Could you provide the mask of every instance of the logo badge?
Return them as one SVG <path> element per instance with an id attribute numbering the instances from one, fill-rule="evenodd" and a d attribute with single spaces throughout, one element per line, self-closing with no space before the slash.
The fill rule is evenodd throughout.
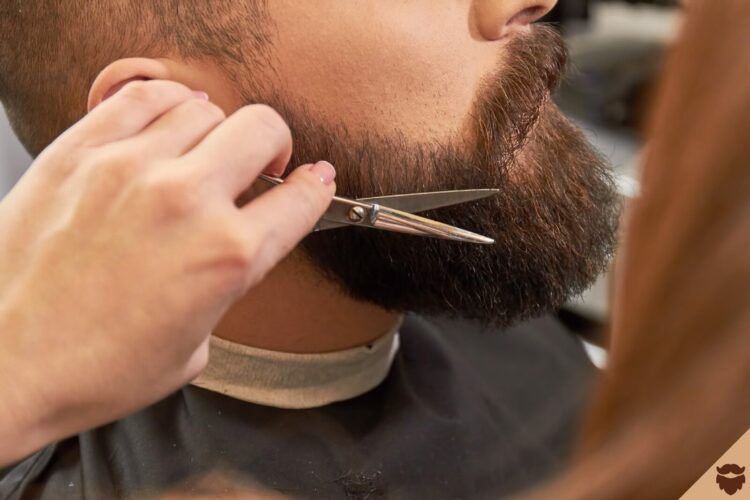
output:
<path id="1" fill-rule="evenodd" d="M 744 473 L 746 468 L 732 463 L 728 463 L 720 467 L 716 467 L 717 474 L 716 481 L 720 489 L 729 495 L 733 495 L 738 491 L 742 489 L 746 479 Z"/>

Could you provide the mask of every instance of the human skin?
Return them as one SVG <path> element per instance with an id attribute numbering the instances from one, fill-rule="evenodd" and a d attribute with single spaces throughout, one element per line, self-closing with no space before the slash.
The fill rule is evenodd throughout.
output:
<path id="1" fill-rule="evenodd" d="M 268 2 L 273 25 L 269 65 L 244 69 L 247 77 L 263 83 L 260 93 L 271 92 L 283 101 L 303 102 L 311 114 L 321 121 L 343 122 L 354 133 L 367 129 L 404 135 L 416 141 L 444 142 L 468 137 L 471 131 L 467 126 L 478 89 L 484 79 L 500 69 L 508 40 L 523 31 L 555 5 L 554 0 L 462 0 L 454 1 L 416 0 L 408 2 L 393 0 L 376 0 L 299 2 L 291 0 Z M 300 252 L 294 252 L 257 286 L 230 309 L 214 332 L 217 336 L 255 347 L 288 352 L 329 352 L 365 344 L 387 332 L 397 322 L 397 313 L 346 296 L 337 285 L 322 277 Z M 129 78 L 174 80 L 208 92 L 212 100 L 229 113 L 245 103 L 236 84 L 223 74 L 212 61 L 184 60 L 174 56 L 155 59 L 138 58 L 118 60 L 103 70 L 91 89 L 89 105 L 94 106 L 110 89 Z M 343 254 L 336 258 L 362 258 Z M 261 297 L 276 297 L 265 302 Z"/>
<path id="2" fill-rule="evenodd" d="M 261 171 L 280 176 L 291 154 L 291 134 L 280 116 L 265 105 L 246 106 L 228 117 L 201 92 L 164 80 L 129 84 L 60 137 L 37 158 L 25 176 L 0 205 L 0 384 L 0 466 L 17 460 L 45 444 L 120 417 L 157 400 L 193 379 L 207 365 L 209 333 L 226 309 L 262 276 L 310 230 L 333 197 L 335 172 L 324 162 L 296 169 L 283 186 L 240 208 L 233 201 Z M 282 215 L 290 210 L 298 214 L 293 220 Z M 253 139 L 243 136 L 252 129 Z"/>
<path id="3" fill-rule="evenodd" d="M 467 130 L 466 124 L 481 81 L 497 68 L 504 54 L 504 47 L 511 36 L 529 30 L 530 22 L 547 12 L 556 3 L 549 0 L 439 1 L 432 0 L 396 1 L 350 1 L 328 0 L 312 2 L 281 1 L 269 3 L 270 13 L 280 35 L 273 52 L 278 61 L 274 68 L 281 83 L 283 97 L 304 101 L 313 115 L 325 122 L 344 120 L 353 135 L 372 128 L 385 133 L 396 131 L 413 139 L 444 142 Z"/>

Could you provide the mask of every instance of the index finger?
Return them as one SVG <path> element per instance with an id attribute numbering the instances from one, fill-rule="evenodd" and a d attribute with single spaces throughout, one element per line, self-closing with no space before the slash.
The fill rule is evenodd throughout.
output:
<path id="1" fill-rule="evenodd" d="M 174 107 L 197 96 L 190 88 L 177 82 L 162 80 L 130 82 L 114 95 L 103 102 L 61 136 L 61 139 L 85 146 L 94 147 L 124 139 L 136 135 L 157 118 Z"/>
<path id="2" fill-rule="evenodd" d="M 294 170 L 286 179 L 284 183 L 269 190 L 240 209 L 246 234 L 251 237 L 256 276 L 264 274 L 283 258 L 303 237 L 309 233 L 331 203 L 336 188 L 333 178 L 335 171 L 333 167 L 325 161 L 314 165 L 305 165 Z M 327 178 L 320 175 L 321 169 L 328 172 Z"/>

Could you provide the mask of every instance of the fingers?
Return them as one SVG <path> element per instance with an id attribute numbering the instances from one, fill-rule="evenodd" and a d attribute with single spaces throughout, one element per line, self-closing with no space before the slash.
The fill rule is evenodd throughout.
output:
<path id="1" fill-rule="evenodd" d="M 184 367 L 184 373 L 180 375 L 179 385 L 183 385 L 193 380 L 204 370 L 208 363 L 210 351 L 210 333 L 208 333 L 197 348 L 191 355 Z"/>
<path id="2" fill-rule="evenodd" d="M 266 192 L 240 210 L 246 232 L 254 241 L 253 271 L 262 276 L 275 265 L 310 232 L 329 206 L 335 191 L 335 169 L 326 162 L 320 162 L 313 166 L 303 166 L 296 169 L 287 177 L 286 182 Z"/>
<path id="3" fill-rule="evenodd" d="M 184 157 L 192 165 L 206 169 L 205 175 L 219 184 L 221 189 L 231 195 L 233 199 L 246 190 L 261 171 L 278 176 L 282 174 L 291 155 L 292 147 L 291 132 L 279 114 L 266 105 L 251 105 L 238 110 L 212 131 L 206 138 Z"/>
<path id="4" fill-rule="evenodd" d="M 174 107 L 162 115 L 144 129 L 140 134 L 120 142 L 121 146 L 126 150 L 141 151 L 147 151 L 149 159 L 171 158 L 181 156 L 189 151 L 226 118 L 223 109 L 203 98 L 197 96 Z"/>
<path id="5" fill-rule="evenodd" d="M 157 118 L 174 107 L 198 96 L 190 88 L 172 81 L 154 80 L 152 81 L 138 81 L 129 83 L 113 96 L 102 103 L 90 112 L 88 116 L 69 129 L 60 139 L 87 146 L 96 146 L 124 139 L 137 134 Z"/>

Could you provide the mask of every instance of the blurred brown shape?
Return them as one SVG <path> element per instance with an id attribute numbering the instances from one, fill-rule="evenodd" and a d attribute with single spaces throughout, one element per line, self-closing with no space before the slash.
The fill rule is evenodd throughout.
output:
<path id="1" fill-rule="evenodd" d="M 698 0 L 691 2 L 681 40 L 671 54 L 650 127 L 650 144 L 642 181 L 642 197 L 631 208 L 623 255 L 623 267 L 616 300 L 609 366 L 597 390 L 584 433 L 577 466 L 552 488 L 536 494 L 541 498 L 612 499 L 649 498 L 677 498 L 750 427 L 750 29 L 750 2 L 743 0 Z"/>

